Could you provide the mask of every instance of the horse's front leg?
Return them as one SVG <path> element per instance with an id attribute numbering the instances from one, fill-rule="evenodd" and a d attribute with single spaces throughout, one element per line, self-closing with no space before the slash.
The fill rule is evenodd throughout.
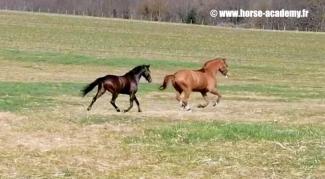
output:
<path id="1" fill-rule="evenodd" d="M 135 94 L 133 93 L 131 94 L 130 95 L 130 105 L 128 109 L 124 110 L 124 112 L 128 112 L 133 106 L 133 102 L 135 98 Z"/>
<path id="2" fill-rule="evenodd" d="M 140 109 L 140 104 L 136 96 L 134 94 L 134 99 L 136 103 L 138 108 L 138 112 L 142 112 L 141 107 Z"/>
<path id="3" fill-rule="evenodd" d="M 209 101 L 207 96 L 207 92 L 201 92 L 201 94 L 204 100 L 205 100 L 205 104 L 199 104 L 198 107 L 201 108 L 205 108 L 207 105 L 208 107 Z"/>
<path id="4" fill-rule="evenodd" d="M 214 89 L 209 92 L 211 93 L 218 96 L 217 100 L 214 102 L 213 106 L 216 106 L 217 103 L 219 103 L 222 96 L 221 95 L 216 89 Z"/>

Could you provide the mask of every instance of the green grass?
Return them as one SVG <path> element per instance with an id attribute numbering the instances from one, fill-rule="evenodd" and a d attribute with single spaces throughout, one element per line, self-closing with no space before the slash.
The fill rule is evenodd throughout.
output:
<path id="1" fill-rule="evenodd" d="M 33 109 L 39 109 L 43 107 L 51 107 L 55 105 L 56 103 L 54 99 L 47 97 L 41 97 L 21 96 L 7 96 L 3 97 L 4 96 L 0 97 L 0 111 L 7 111 L 16 112 L 26 110 L 24 111 L 29 111 Z"/>
<path id="2" fill-rule="evenodd" d="M 57 100 L 53 99 L 57 96 L 80 96 L 80 91 L 87 83 L 70 83 L 66 82 L 64 83 L 42 82 L 25 83 L 19 82 L 0 82 L 0 108 L 4 111 L 18 111 L 21 109 L 36 108 L 44 106 L 53 106 Z M 256 95 L 278 97 L 286 101 L 300 100 L 305 99 L 318 99 L 325 98 L 325 92 L 318 88 L 314 89 L 309 89 L 305 88 L 301 89 L 294 89 L 287 86 L 277 86 L 258 84 L 248 84 L 246 85 L 223 85 L 219 87 L 221 92 L 227 94 L 252 94 Z M 160 84 L 152 83 L 141 83 L 139 86 L 139 94 L 143 95 L 152 92 L 157 92 Z M 93 96 L 96 92 L 96 88 L 87 96 Z M 172 87 L 169 87 L 169 92 L 173 91 Z"/>
<path id="3" fill-rule="evenodd" d="M 0 85 L 1 85 L 0 94 L 2 96 L 20 96 L 18 95 L 24 96 L 24 95 L 40 97 L 46 96 L 65 95 L 69 95 L 75 96 L 80 95 L 80 90 L 87 84 L 81 83 L 71 83 L 65 82 L 61 83 L 45 82 L 31 82 L 27 83 L 21 82 L 1 82 Z"/>
<path id="4" fill-rule="evenodd" d="M 114 57 L 116 58 L 99 58 L 94 56 L 86 55 L 79 55 L 71 53 L 44 52 L 37 52 L 23 51 L 12 49 L 0 49 L 0 58 L 7 60 L 14 61 L 28 62 L 39 63 L 58 64 L 69 65 L 91 65 L 95 66 L 106 65 L 112 67 L 127 67 L 131 68 L 143 64 L 151 64 L 152 69 L 165 69 L 186 68 L 199 68 L 200 64 L 192 62 L 182 62 L 175 60 L 153 60 L 142 58 Z"/>
<path id="5" fill-rule="evenodd" d="M 297 33 L 293 32 L 283 33 L 216 28 L 195 26 L 174 25 L 155 23 L 146 23 L 135 21 L 119 21 L 108 19 L 87 19 L 70 17 L 50 16 L 41 15 L 37 16 L 30 14 L 9 13 L 1 12 L 2 18 L 0 31 L 2 43 L 0 47 L 13 47 L 21 49 L 44 49 L 54 51 L 71 51 L 81 54 L 89 53 L 105 55 L 109 56 L 123 53 L 128 57 L 136 55 L 143 56 L 147 54 L 155 54 L 159 56 L 183 56 L 212 57 L 216 55 L 220 55 L 237 59 L 257 59 L 263 61 L 272 58 L 274 59 L 286 60 L 303 59 L 307 56 L 314 60 L 322 58 L 324 53 L 323 43 L 325 39 L 324 34 L 320 33 Z"/>
<path id="6" fill-rule="evenodd" d="M 80 95 L 80 90 L 85 85 L 80 83 L 48 83 L 44 82 L 34 83 L 10 82 L 1 82 L 0 85 L 1 86 L 0 93 L 0 111 L 19 111 L 23 110 L 36 109 L 44 107 L 48 107 L 53 106 L 60 102 L 54 98 L 57 96 L 76 96 Z"/>
<path id="7" fill-rule="evenodd" d="M 239 85 L 221 85 L 219 86 L 220 90 L 227 94 L 253 94 L 257 95 L 264 96 L 278 97 L 284 100 L 289 100 L 289 101 L 305 99 L 324 99 L 325 97 L 325 92 L 323 88 L 314 87 L 294 88 L 290 86 L 281 85 L 265 84 L 243 84 Z"/>
<path id="8" fill-rule="evenodd" d="M 182 122 L 172 125 L 163 125 L 160 127 L 148 128 L 139 136 L 125 137 L 124 142 L 130 146 L 141 146 L 146 153 L 155 156 L 157 160 L 161 160 L 167 163 L 173 163 L 177 169 L 173 171 L 175 175 L 180 175 L 188 170 L 192 170 L 206 162 L 213 166 L 212 171 L 220 165 L 225 166 L 233 166 L 240 165 L 243 167 L 253 166 L 258 167 L 273 167 L 276 171 L 276 173 L 281 175 L 288 172 L 288 168 L 294 167 L 306 175 L 321 166 L 325 158 L 325 154 L 322 150 L 322 145 L 325 135 L 325 131 L 323 127 L 310 125 L 286 125 L 266 123 L 245 123 L 231 122 L 227 123 L 215 122 Z M 180 166 L 186 165 L 185 168 Z"/>
<path id="9" fill-rule="evenodd" d="M 277 141 L 281 142 L 286 141 L 290 141 L 290 142 L 309 139 L 321 139 L 325 134 L 325 130 L 322 128 L 313 127 L 309 126 L 297 127 L 292 127 L 282 126 L 274 124 L 267 124 L 263 123 L 259 124 L 243 123 L 222 123 L 218 122 L 208 123 L 201 123 L 198 122 L 194 123 L 180 123 L 176 125 L 152 129 L 147 129 L 144 136 L 136 138 L 128 138 L 125 140 L 131 143 L 134 141 L 140 141 L 154 143 L 158 143 L 162 142 L 168 145 L 173 144 L 194 144 L 202 142 L 211 142 L 219 140 L 228 140 L 232 141 L 247 140 L 259 141 L 260 140 Z"/>

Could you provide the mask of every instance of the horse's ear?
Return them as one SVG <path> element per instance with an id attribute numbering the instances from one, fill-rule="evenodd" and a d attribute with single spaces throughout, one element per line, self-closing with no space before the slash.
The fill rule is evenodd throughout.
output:
<path id="1" fill-rule="evenodd" d="M 226 59 L 225 58 L 221 59 L 225 62 L 226 62 Z"/>
<path id="2" fill-rule="evenodd" d="M 147 68 L 149 69 L 150 68 L 150 64 L 146 66 L 148 67 Z"/>

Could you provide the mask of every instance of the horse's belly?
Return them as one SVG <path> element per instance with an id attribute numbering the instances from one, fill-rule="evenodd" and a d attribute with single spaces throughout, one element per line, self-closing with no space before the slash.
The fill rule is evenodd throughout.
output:
<path id="1" fill-rule="evenodd" d="M 122 89 L 118 92 L 121 94 L 130 94 L 130 89 Z"/>
<path id="2" fill-rule="evenodd" d="M 205 87 L 200 87 L 198 88 L 193 88 L 192 91 L 195 92 L 205 92 L 210 91 Z"/>

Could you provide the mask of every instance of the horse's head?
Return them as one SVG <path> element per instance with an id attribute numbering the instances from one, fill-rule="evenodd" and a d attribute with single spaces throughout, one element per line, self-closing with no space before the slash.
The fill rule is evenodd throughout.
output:
<path id="1" fill-rule="evenodd" d="M 222 59 L 222 63 L 223 62 L 220 67 L 219 70 L 221 73 L 222 74 L 227 78 L 228 78 L 228 74 L 227 76 L 228 72 L 228 66 L 226 62 L 226 59 Z"/>
<path id="2" fill-rule="evenodd" d="M 144 65 L 142 66 L 144 70 L 144 73 L 143 71 L 142 75 L 150 84 L 152 82 L 151 73 L 149 67 L 150 69 L 150 65 Z"/>
<path id="3" fill-rule="evenodd" d="M 215 72 L 215 73 L 219 71 L 222 74 L 227 78 L 228 78 L 228 66 L 226 62 L 226 59 L 214 59 L 209 61 L 204 64 L 204 68 L 205 70 L 209 70 Z"/>

